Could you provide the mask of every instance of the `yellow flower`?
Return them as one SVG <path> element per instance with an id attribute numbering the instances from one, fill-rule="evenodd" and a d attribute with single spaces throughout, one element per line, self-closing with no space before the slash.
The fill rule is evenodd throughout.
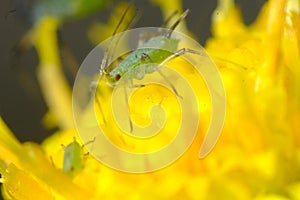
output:
<path id="1" fill-rule="evenodd" d="M 20 144 L 1 119 L 0 124 L 0 171 L 2 178 L 4 195 L 12 199 L 163 199 L 300 199 L 300 138 L 299 134 L 300 108 L 300 0 L 271 0 L 266 3 L 256 21 L 250 26 L 244 25 L 239 11 L 231 0 L 220 1 L 213 15 L 213 37 L 207 41 L 206 49 L 218 65 L 226 89 L 227 99 L 227 113 L 223 133 L 213 151 L 204 159 L 198 160 L 198 152 L 210 119 L 211 112 L 210 108 L 204 109 L 204 124 L 200 124 L 197 136 L 189 149 L 172 165 L 155 172 L 140 174 L 123 173 L 112 169 L 102 164 L 89 155 L 84 156 L 84 165 L 73 178 L 62 172 L 64 150 L 61 145 L 67 146 L 77 134 L 70 117 L 69 92 L 67 88 L 57 91 L 57 86 L 46 84 L 56 82 L 52 69 L 60 71 L 60 62 L 58 58 L 56 42 L 53 32 L 58 24 L 53 18 L 45 18 L 37 26 L 35 33 L 35 44 L 41 60 L 40 70 L 50 70 L 52 75 L 46 76 L 48 73 L 41 72 L 40 79 L 44 93 L 48 98 L 48 104 L 55 114 L 63 131 L 57 133 L 45 140 L 42 146 L 31 143 Z M 172 138 L 178 124 L 178 109 L 170 109 L 178 106 L 176 96 L 154 84 L 148 87 L 140 88 L 132 96 L 129 103 L 133 121 L 146 126 L 150 121 L 148 110 L 154 105 L 159 105 L 165 108 L 166 116 L 172 116 L 171 121 L 167 121 L 163 130 L 166 134 L 157 140 L 152 139 L 151 144 L 135 143 L 118 129 L 106 130 L 107 136 L 120 147 L 136 152 L 147 152 L 155 150 Z M 181 58 L 173 60 L 170 64 L 180 71 L 182 75 L 187 76 L 192 72 L 188 64 Z M 205 89 L 195 84 L 199 81 L 192 78 L 193 89 L 201 95 Z M 209 102 L 209 94 L 204 94 L 200 103 L 201 107 Z M 172 4 L 165 4 L 161 1 L 155 0 L 166 12 Z M 111 95 L 109 87 L 103 89 L 101 98 Z M 110 109 L 109 101 L 102 101 L 103 109 Z M 56 92 L 62 93 L 63 100 L 56 96 Z M 111 122 L 113 117 L 108 115 L 107 122 Z M 47 30 L 51 33 L 49 38 L 45 35 Z M 82 116 L 82 120 L 89 120 L 88 116 Z M 161 91 L 153 94 L 153 89 Z M 104 120 L 99 120 L 99 125 L 103 124 Z M 64 117 L 64 108 L 68 114 Z M 103 117 L 98 111 L 97 117 Z M 181 9 L 180 4 L 176 5 Z"/>
<path id="2" fill-rule="evenodd" d="M 79 186 L 75 185 L 69 177 L 60 170 L 55 169 L 53 165 L 47 157 L 45 153 L 38 144 L 29 143 L 20 144 L 12 134 L 1 118 L 0 119 L 0 146 L 5 152 L 1 151 L 0 172 L 3 175 L 2 180 L 5 193 L 13 199 L 24 199 L 22 200 L 31 199 L 50 199 L 63 199 L 67 198 L 78 199 L 91 198 L 89 193 Z M 74 196 L 72 195 L 78 192 L 78 195 Z"/>

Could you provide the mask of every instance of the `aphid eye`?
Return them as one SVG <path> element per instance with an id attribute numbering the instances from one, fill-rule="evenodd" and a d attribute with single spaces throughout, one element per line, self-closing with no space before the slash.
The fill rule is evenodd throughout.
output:
<path id="1" fill-rule="evenodd" d="M 117 82 L 119 79 L 120 81 L 121 75 L 120 74 L 117 74 L 115 78 Z"/>

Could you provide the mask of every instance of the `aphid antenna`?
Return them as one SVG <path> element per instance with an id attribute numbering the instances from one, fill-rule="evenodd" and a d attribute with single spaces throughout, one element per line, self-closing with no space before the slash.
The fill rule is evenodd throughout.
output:
<path id="1" fill-rule="evenodd" d="M 61 146 L 65 151 L 66 146 L 63 144 L 61 144 Z M 73 138 L 73 142 L 76 142 L 76 139 L 74 135 Z M 67 144 L 67 146 L 68 146 L 68 145 Z"/>
<path id="2" fill-rule="evenodd" d="M 106 74 L 107 73 L 106 70 L 107 66 L 108 58 L 110 51 L 111 48 L 110 48 L 112 44 L 114 37 L 116 34 L 121 25 L 124 20 L 127 13 L 129 9 L 132 5 L 131 3 L 130 3 L 125 10 L 120 19 L 120 20 L 117 25 L 116 28 L 115 28 L 109 43 L 108 48 L 106 48 L 100 67 L 100 75 Z"/>
<path id="3" fill-rule="evenodd" d="M 121 31 L 123 32 L 127 30 L 133 26 L 135 24 L 139 17 L 139 12 L 137 11 L 139 11 L 136 7 L 134 14 L 134 15 L 129 21 L 129 22 L 124 29 L 124 30 Z M 117 38 L 115 44 L 114 46 L 113 44 L 113 50 L 112 48 L 111 52 L 115 52 L 115 48 L 116 49 L 118 44 L 120 40 L 124 34 L 120 34 Z M 108 54 L 110 55 L 108 59 L 109 60 L 111 60 L 113 56 L 113 53 Z"/>
<path id="4" fill-rule="evenodd" d="M 110 55 L 111 54 L 109 53 L 114 51 L 121 36 L 117 38 L 116 44 L 113 49 L 114 50 L 111 50 L 112 44 L 114 40 L 114 36 L 117 34 L 118 30 L 123 22 L 127 13 L 132 5 L 132 1 L 131 1 L 125 10 L 120 19 L 113 33 L 109 42 L 108 48 L 106 48 L 100 67 L 100 77 L 98 82 L 101 82 L 103 75 L 103 74 L 107 74 L 107 68 L 108 60 L 110 60 L 112 56 L 112 54 Z M 96 102 L 100 110 L 100 112 L 103 118 L 104 124 L 106 124 L 106 121 L 104 113 L 99 98 L 98 99 L 96 95 L 97 93 L 97 89 L 96 87 L 95 94 Z M 129 28 L 129 27 L 133 22 L 134 17 L 133 17 L 128 24 L 125 29 L 125 30 Z"/>
<path id="5" fill-rule="evenodd" d="M 248 68 L 243 65 L 240 64 L 233 61 L 228 60 L 220 57 L 211 55 L 213 58 L 221 61 L 227 63 L 234 65 L 242 69 L 243 70 L 248 70 Z"/>
<path id="6" fill-rule="evenodd" d="M 170 21 L 174 16 L 178 14 L 178 10 L 176 10 L 172 12 L 171 15 L 170 14 L 161 26 L 161 28 L 166 28 Z"/>
<path id="7" fill-rule="evenodd" d="M 178 14 L 178 10 L 176 10 L 172 12 L 163 23 L 160 27 L 161 29 L 163 28 L 167 28 L 167 26 L 173 17 Z M 138 46 L 142 46 L 142 45 L 145 41 L 147 39 L 142 40 L 141 38 L 146 38 L 158 36 L 156 34 L 146 33 L 141 34 L 140 32 L 140 38 L 137 46 L 140 47 Z"/>
<path id="8" fill-rule="evenodd" d="M 170 38 L 174 30 L 179 24 L 188 14 L 190 12 L 188 8 L 187 10 L 184 11 L 175 22 L 169 29 L 170 29 L 169 32 L 166 33 L 166 37 L 169 38 Z"/>

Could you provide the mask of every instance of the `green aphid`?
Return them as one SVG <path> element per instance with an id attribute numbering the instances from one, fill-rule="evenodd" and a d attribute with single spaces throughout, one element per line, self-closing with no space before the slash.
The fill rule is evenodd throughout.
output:
<path id="1" fill-rule="evenodd" d="M 116 84 L 120 79 L 127 81 L 128 80 L 135 79 L 142 80 L 145 74 L 153 73 L 158 70 L 156 65 L 150 65 L 153 63 L 161 63 L 167 58 L 173 54 L 172 52 L 176 51 L 179 41 L 175 39 L 168 38 L 164 36 L 158 36 L 151 39 L 144 44 L 145 48 L 141 48 L 136 50 L 127 56 L 118 66 L 118 67 L 113 70 L 108 74 L 107 78 L 112 84 Z M 155 45 L 158 49 L 148 48 L 147 47 Z"/>
<path id="2" fill-rule="evenodd" d="M 151 38 L 143 44 L 137 49 L 129 54 L 125 59 L 121 61 L 119 65 L 115 68 L 111 70 L 107 65 L 108 54 L 104 56 L 102 63 L 100 67 L 100 75 L 105 75 L 109 83 L 114 86 L 121 80 L 124 82 L 132 81 L 130 80 L 134 79 L 142 80 L 146 73 L 147 75 L 156 71 L 160 73 L 164 77 L 159 70 L 162 66 L 173 59 L 186 53 L 190 53 L 194 54 L 203 55 L 199 52 L 191 49 L 183 48 L 177 51 L 179 40 L 171 37 L 173 31 L 177 26 L 188 14 L 189 10 L 186 10 L 176 21 L 170 28 L 169 26 L 169 31 L 162 35 Z M 174 92 L 178 95 L 174 87 L 171 85 Z M 122 18 L 120 22 L 122 22 Z"/>
<path id="3" fill-rule="evenodd" d="M 198 55 L 203 56 L 203 53 L 197 51 L 192 49 L 187 48 L 183 48 L 178 50 L 178 46 L 179 40 L 171 37 L 174 30 L 178 25 L 188 14 L 189 10 L 184 11 L 174 23 L 169 26 L 167 32 L 157 36 L 152 37 L 147 41 L 141 44 L 137 49 L 130 53 L 114 68 L 107 65 L 109 59 L 110 47 L 106 50 L 100 68 L 100 77 L 105 76 L 108 84 L 114 87 L 118 85 L 132 85 L 132 80 L 135 79 L 142 80 L 146 74 L 157 72 L 164 78 L 169 85 L 177 96 L 182 98 L 172 83 L 160 70 L 166 63 L 172 60 L 177 57 L 181 56 L 186 53 L 189 53 Z M 112 37 L 114 37 L 117 30 L 122 22 L 125 15 L 128 9 L 124 13 Z M 174 14 L 169 17 L 163 25 L 162 28 L 173 18 L 176 13 L 175 11 Z M 129 118 L 130 132 L 134 131 L 133 130 L 133 126 L 129 113 Z M 125 89 L 125 97 L 128 106 L 128 96 Z"/>
<path id="4" fill-rule="evenodd" d="M 84 167 L 85 155 L 83 149 L 85 145 L 82 145 L 82 146 L 76 141 L 75 136 L 73 141 L 74 142 L 72 142 L 66 146 L 62 145 L 63 149 L 64 149 L 63 166 L 63 172 L 73 177 L 79 173 L 83 168 Z M 86 144 L 93 142 L 94 140 L 91 141 Z"/>

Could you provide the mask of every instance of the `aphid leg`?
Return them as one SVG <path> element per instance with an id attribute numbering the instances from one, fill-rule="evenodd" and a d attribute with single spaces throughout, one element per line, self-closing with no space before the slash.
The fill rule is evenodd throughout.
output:
<path id="1" fill-rule="evenodd" d="M 97 106 L 99 107 L 100 113 L 103 119 L 103 123 L 106 124 L 106 122 L 102 106 L 101 107 L 101 103 L 99 97 L 96 95 L 101 95 L 101 93 L 98 88 L 98 83 L 100 83 L 103 76 L 100 76 L 100 78 L 98 82 L 96 81 L 92 81 L 90 85 L 91 91 L 93 91 L 95 92 L 91 95 L 94 95 L 94 98 L 96 101 Z"/>
<path id="2" fill-rule="evenodd" d="M 122 87 L 124 88 L 125 99 L 126 105 L 128 109 L 128 115 L 129 119 L 128 117 L 129 121 L 130 129 L 130 133 L 134 132 L 133 131 L 133 125 L 130 115 L 130 111 L 129 104 L 128 99 L 129 101 L 128 94 L 126 88 L 126 86 Z"/>
<path id="3" fill-rule="evenodd" d="M 179 56 L 180 56 L 186 53 L 197 54 L 195 55 L 205 56 L 204 54 L 195 50 L 186 48 L 183 48 L 179 50 L 174 53 L 168 57 L 160 64 L 159 63 L 158 69 L 159 69 L 163 66 L 168 62 Z"/>
<path id="4" fill-rule="evenodd" d="M 159 70 L 156 71 L 165 79 L 165 82 L 166 80 L 168 84 L 169 84 L 173 91 L 176 95 L 177 96 L 181 98 L 182 100 L 183 98 L 178 92 L 175 87 L 163 73 Z"/>
<path id="5" fill-rule="evenodd" d="M 102 106 L 101 107 L 101 103 L 98 97 L 95 95 L 96 104 L 98 105 L 99 109 L 103 119 L 104 124 L 106 124 L 106 121 Z M 96 93 L 97 95 L 97 92 Z"/>
<path id="6" fill-rule="evenodd" d="M 82 149 L 83 148 L 88 145 L 94 142 L 95 142 L 96 138 L 95 136 L 93 139 L 89 141 L 82 145 Z"/>
<path id="7" fill-rule="evenodd" d="M 53 157 L 51 155 L 49 158 L 52 165 L 55 167 L 54 160 L 53 162 Z"/>
<path id="8" fill-rule="evenodd" d="M 186 48 L 182 48 L 184 49 L 181 49 L 177 51 L 173 54 L 168 57 L 160 64 L 159 65 L 157 68 L 158 70 L 157 70 L 160 75 L 166 80 L 171 87 L 174 92 L 178 97 L 182 98 L 179 94 L 174 86 L 164 74 L 160 71 L 159 70 L 162 67 L 168 62 L 186 53 L 196 54 L 201 56 L 205 56 L 203 54 L 195 50 Z"/>
<path id="9" fill-rule="evenodd" d="M 181 98 L 182 98 L 182 95 L 181 97 L 174 86 L 162 72 L 158 70 L 158 73 L 165 79 L 172 89 L 176 95 L 177 96 Z M 153 62 L 151 58 L 147 54 L 143 53 L 141 58 L 142 62 L 143 60 L 146 61 L 147 59 L 151 61 L 152 62 Z M 158 69 L 160 69 L 160 66 L 162 65 L 159 65 Z"/>
<path id="10" fill-rule="evenodd" d="M 243 65 L 237 63 L 223 58 L 216 56 L 211 55 L 213 58 L 221 61 L 227 63 L 234 65 L 241 68 L 241 69 L 245 70 L 249 69 Z"/>
<path id="11" fill-rule="evenodd" d="M 134 84 L 132 79 L 131 81 L 130 79 L 130 83 L 129 87 L 132 88 L 137 88 L 144 87 L 147 85 L 141 84 Z"/>
<path id="12" fill-rule="evenodd" d="M 99 108 L 101 115 L 103 119 L 104 124 L 106 124 L 105 116 L 102 108 L 101 103 L 98 97 L 97 98 L 97 94 L 101 95 L 99 91 L 98 93 L 98 82 L 102 82 L 101 81 L 102 77 L 102 75 L 97 83 L 96 81 L 92 81 L 90 85 L 91 90 L 94 91 L 94 98 L 96 101 L 96 103 Z"/>
<path id="13" fill-rule="evenodd" d="M 166 33 L 166 37 L 169 38 L 170 38 L 174 30 L 183 19 L 188 15 L 189 11 L 189 9 L 187 9 L 187 10 L 183 12 L 180 16 L 175 22 L 169 29 L 171 29 Z"/>
<path id="14" fill-rule="evenodd" d="M 89 141 L 84 144 L 83 144 L 81 148 L 84 149 L 84 147 L 94 142 L 95 142 L 96 138 L 95 136 L 93 139 Z M 85 153 L 84 152 L 84 156 L 88 156 L 89 154 L 89 152 Z"/>
<path id="15" fill-rule="evenodd" d="M 138 45 L 136 46 L 140 47 L 148 40 L 150 39 L 148 38 L 156 37 L 157 35 L 158 34 L 154 34 L 149 32 L 143 32 L 145 33 L 140 33 L 139 38 Z M 160 27 L 162 28 L 166 28 L 167 26 L 174 17 L 174 16 L 178 14 L 178 10 L 176 10 L 172 12 L 163 23 Z"/>

